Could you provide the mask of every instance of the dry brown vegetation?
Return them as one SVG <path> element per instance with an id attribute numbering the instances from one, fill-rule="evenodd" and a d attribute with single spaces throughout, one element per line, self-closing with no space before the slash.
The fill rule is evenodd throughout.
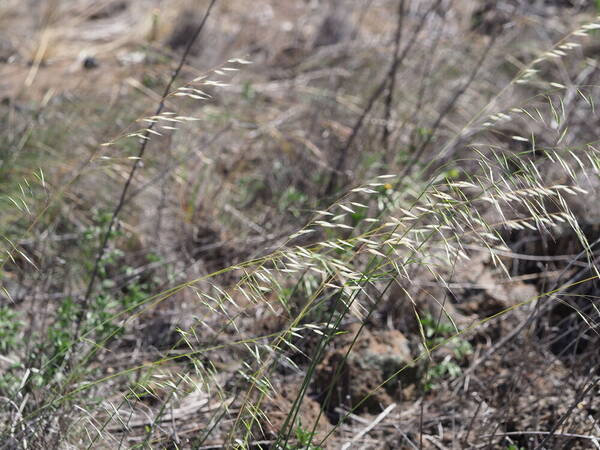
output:
<path id="1" fill-rule="evenodd" d="M 0 251 L 0 448 L 241 448 L 574 449 L 600 448 L 598 254 L 600 238 L 598 119 L 595 108 L 600 52 L 595 6 L 585 1 L 347 0 L 45 0 L 4 0 L 0 5 Z"/>

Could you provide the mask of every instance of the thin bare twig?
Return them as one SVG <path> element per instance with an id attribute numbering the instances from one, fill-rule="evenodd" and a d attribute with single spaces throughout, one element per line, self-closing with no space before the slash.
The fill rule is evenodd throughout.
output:
<path id="1" fill-rule="evenodd" d="M 501 348 L 521 333 L 526 327 L 530 325 L 553 304 L 552 300 L 556 299 L 558 294 L 549 295 L 548 301 L 544 302 L 543 306 L 535 310 L 526 318 L 517 325 L 511 332 L 506 335 L 481 356 L 470 364 L 469 368 L 455 381 L 457 385 L 461 384 L 463 379 L 475 371 L 475 369 L 497 352 Z M 584 250 L 572 260 L 557 278 L 552 287 L 548 292 L 554 292 L 558 287 L 563 274 L 568 272 L 571 266 L 573 266 L 578 259 L 585 255 L 586 251 Z M 586 271 L 580 270 L 563 285 L 570 285 L 584 278 Z M 599 244 L 600 244 L 600 237 L 590 245 L 590 249 Z M 600 256 L 593 261 L 594 266 L 600 261 Z"/>
<path id="2" fill-rule="evenodd" d="M 577 406 L 585 397 L 600 381 L 600 377 L 596 377 L 594 381 L 589 384 L 586 388 L 581 390 L 580 394 L 574 399 L 569 408 L 557 422 L 554 425 L 547 435 L 542 441 L 534 450 L 538 450 L 544 448 L 547 441 L 553 437 L 558 429 L 566 420 L 572 413 Z"/>
<path id="3" fill-rule="evenodd" d="M 395 37 L 394 46 L 394 58 L 392 66 L 388 76 L 388 91 L 385 100 L 384 131 L 383 129 L 382 144 L 387 156 L 387 154 L 389 147 L 389 140 L 391 133 L 390 121 L 395 88 L 396 76 L 400 51 L 400 45 L 403 29 L 403 19 L 405 12 L 405 0 L 401 0 L 399 3 L 398 12 L 398 24 Z"/>
<path id="4" fill-rule="evenodd" d="M 599 445 L 600 438 L 596 436 L 570 433 L 555 433 L 555 436 L 562 437 L 582 439 L 590 440 L 596 444 L 596 448 L 600 448 L 600 443 Z M 494 435 L 498 437 L 505 436 L 512 436 L 531 435 L 546 436 L 551 433 L 547 431 L 516 431 L 510 432 L 498 433 Z M 482 438 L 490 437 L 490 435 L 483 435 Z"/>
<path id="5" fill-rule="evenodd" d="M 109 225 L 103 237 L 87 287 L 86 292 L 82 300 L 76 321 L 76 329 L 75 338 L 77 338 L 81 327 L 81 323 L 85 314 L 92 293 L 97 279 L 102 259 L 104 257 L 109 240 L 118 217 L 125 203 L 127 194 L 136 172 L 140 165 L 146 150 L 149 138 L 155 123 L 153 122 L 146 128 L 140 141 L 140 145 L 138 153 L 121 193 L 119 201 L 113 212 Z M 161 97 L 161 100 L 154 114 L 156 116 L 162 112 L 165 106 L 165 101 L 169 94 L 174 83 L 178 77 L 193 46 L 203 29 L 213 7 L 217 0 L 212 0 L 207 9 L 202 19 L 188 43 L 178 65 L 174 71 Z"/>
<path id="6" fill-rule="evenodd" d="M 363 429 L 348 442 L 342 446 L 342 450 L 346 450 L 359 441 L 362 437 L 368 433 L 380 423 L 386 416 L 390 414 L 397 405 L 396 403 L 392 403 L 373 420 L 368 426 Z"/>
<path id="7" fill-rule="evenodd" d="M 492 48 L 496 40 L 496 35 L 492 35 L 485 49 L 480 57 L 466 82 L 456 90 L 441 112 L 432 126 L 424 142 L 422 142 L 418 149 L 406 165 L 398 178 L 400 184 L 404 179 L 412 170 L 415 165 L 419 162 L 441 124 L 444 119 L 454 107 L 457 102 L 464 94 L 471 85 L 480 71 L 484 62 Z"/>
<path id="8" fill-rule="evenodd" d="M 364 123 L 366 118 L 379 98 L 385 91 L 386 86 L 390 77 L 390 73 L 396 73 L 413 46 L 417 41 L 417 37 L 423 28 L 426 20 L 432 12 L 436 10 L 440 4 L 442 0 L 436 0 L 421 17 L 421 19 L 412 34 L 409 41 L 403 50 L 401 55 L 393 61 L 385 76 L 368 100 L 365 108 L 357 120 L 350 134 L 343 147 L 340 149 L 336 163 L 333 168 L 332 173 L 325 191 L 325 197 L 329 197 L 337 187 L 338 175 L 343 173 L 347 155 Z"/>

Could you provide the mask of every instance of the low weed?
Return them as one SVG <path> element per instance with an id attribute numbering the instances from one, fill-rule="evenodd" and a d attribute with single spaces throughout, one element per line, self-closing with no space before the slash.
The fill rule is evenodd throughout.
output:
<path id="1" fill-rule="evenodd" d="M 441 361 L 428 364 L 425 372 L 423 388 L 425 392 L 429 392 L 439 386 L 438 382 L 446 378 L 451 380 L 456 378 L 462 374 L 461 364 L 473 351 L 471 344 L 459 335 L 457 336 L 458 331 L 452 323 L 441 320 L 430 315 L 426 315 L 419 320 L 422 327 L 425 338 L 425 350 L 428 351 L 442 345 L 452 354 L 446 354 Z"/>

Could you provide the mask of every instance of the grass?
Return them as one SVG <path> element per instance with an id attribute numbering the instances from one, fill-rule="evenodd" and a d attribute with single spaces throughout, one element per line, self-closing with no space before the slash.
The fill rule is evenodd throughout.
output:
<path id="1" fill-rule="evenodd" d="M 351 443 L 362 448 L 446 446 L 516 448 L 584 447 L 599 437 L 594 391 L 597 387 L 597 233 L 593 200 L 600 166 L 597 138 L 588 118 L 595 116 L 595 64 L 579 50 L 600 25 L 588 21 L 539 55 L 508 70 L 505 62 L 520 60 L 504 53 L 525 30 L 492 38 L 458 31 L 459 23 L 440 15 L 438 1 L 416 5 L 348 7 L 347 17 L 366 21 L 358 31 L 366 42 L 344 41 L 313 49 L 277 79 L 277 63 L 233 58 L 201 74 L 190 66 L 203 60 L 173 55 L 174 76 L 146 86 L 149 98 L 131 92 L 119 99 L 113 120 L 93 98 L 49 104 L 48 109 L 20 113 L 16 132 L 6 134 L 7 145 L 20 151 L 2 156 L 2 304 L 0 308 L 2 435 L 9 448 L 337 448 Z M 453 37 L 460 56 L 468 37 L 482 40 L 469 59 L 449 61 L 443 47 Z M 399 40 L 382 44 L 372 20 Z M 559 393 L 542 381 L 547 375 L 562 388 Z M 15 103 L 7 106 L 6 124 L 15 110 Z M 445 411 L 457 412 L 451 424 Z"/>

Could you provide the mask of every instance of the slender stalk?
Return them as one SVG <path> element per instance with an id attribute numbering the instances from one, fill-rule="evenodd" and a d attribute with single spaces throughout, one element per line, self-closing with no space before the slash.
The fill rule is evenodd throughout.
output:
<path id="1" fill-rule="evenodd" d="M 343 174 L 348 153 L 365 122 L 366 118 L 373 108 L 377 101 L 385 91 L 389 78 L 395 74 L 398 70 L 414 45 L 417 41 L 417 37 L 423 29 L 427 18 L 437 9 L 442 0 L 437 0 L 432 4 L 422 16 L 416 28 L 414 29 L 409 41 L 398 58 L 395 58 L 387 71 L 383 79 L 368 100 L 365 108 L 354 125 L 350 134 L 343 147 L 339 151 L 337 160 L 332 170 L 332 173 L 325 191 L 325 197 L 331 196 L 337 188 L 339 174 Z M 403 25 L 400 22 L 398 29 Z"/>
<path id="2" fill-rule="evenodd" d="M 89 305 L 90 299 L 97 280 L 101 262 L 105 254 L 111 234 L 116 223 L 118 217 L 125 203 L 126 197 L 136 172 L 140 166 L 147 147 L 150 135 L 156 122 L 152 122 L 146 129 L 143 134 L 144 138 L 140 138 L 140 146 L 135 160 L 124 185 L 118 202 L 113 212 L 107 229 L 103 236 L 102 240 L 87 287 L 86 291 L 81 302 L 80 307 L 76 321 L 76 329 L 75 338 L 77 339 L 81 328 L 81 324 L 85 313 Z M 189 55 L 192 48 L 203 29 L 214 5 L 215 5 L 217 0 L 211 0 L 201 21 L 196 28 L 185 49 L 176 68 L 173 72 L 169 81 L 162 94 L 160 103 L 154 113 L 155 116 L 160 114 L 163 110 L 165 106 L 165 102 Z"/>

